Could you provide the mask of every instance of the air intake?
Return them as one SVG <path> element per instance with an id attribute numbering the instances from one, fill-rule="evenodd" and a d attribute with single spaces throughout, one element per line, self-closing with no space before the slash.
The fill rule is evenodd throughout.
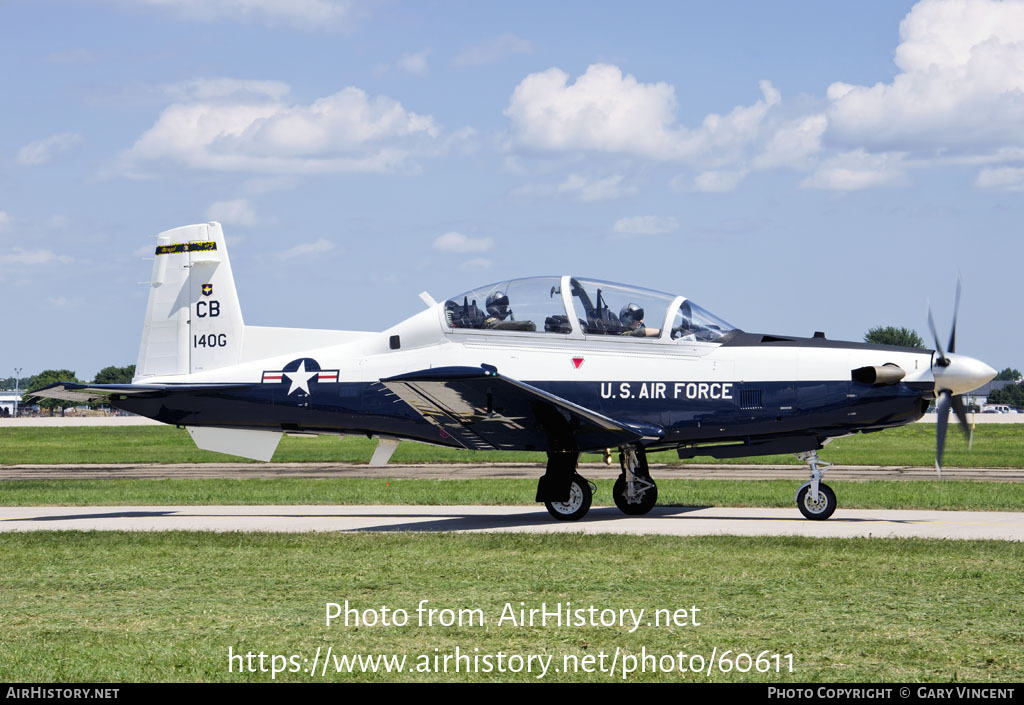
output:
<path id="1" fill-rule="evenodd" d="M 740 409 L 759 409 L 763 408 L 763 397 L 761 389 L 745 389 L 740 391 L 739 400 Z"/>

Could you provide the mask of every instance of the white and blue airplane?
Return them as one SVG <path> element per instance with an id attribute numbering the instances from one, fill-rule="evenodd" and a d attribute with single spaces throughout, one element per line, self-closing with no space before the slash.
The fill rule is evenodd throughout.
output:
<path id="1" fill-rule="evenodd" d="M 544 451 L 549 459 L 535 496 L 557 520 L 578 520 L 589 511 L 594 487 L 576 472 L 581 451 L 618 452 L 622 473 L 613 487 L 614 502 L 626 515 L 644 515 L 655 505 L 658 493 L 645 456 L 652 450 L 676 449 L 680 458 L 705 456 L 724 458 L 793 453 L 809 464 L 811 478 L 796 494 L 798 509 L 809 519 L 827 519 L 836 510 L 836 494 L 821 480 L 828 466 L 816 453 L 834 438 L 899 426 L 919 420 L 934 399 L 938 412 L 936 465 L 940 467 L 950 408 L 968 429 L 961 395 L 990 381 L 996 372 L 983 362 L 955 353 L 956 313 L 947 351 L 942 349 L 929 313 L 936 350 L 827 340 L 821 332 L 809 338 L 751 333 L 737 329 L 683 296 L 568 275 L 507 280 L 439 301 L 422 292 L 424 310 L 380 333 L 248 326 L 244 323 L 221 226 L 210 222 L 173 229 L 159 234 L 135 379 L 131 384 L 94 385 L 65 382 L 34 392 L 40 396 L 82 401 L 108 400 L 110 406 L 187 428 L 199 448 L 269 462 L 283 432 L 368 436 L 381 439 L 370 464 L 385 465 L 401 439 L 457 448 Z"/>

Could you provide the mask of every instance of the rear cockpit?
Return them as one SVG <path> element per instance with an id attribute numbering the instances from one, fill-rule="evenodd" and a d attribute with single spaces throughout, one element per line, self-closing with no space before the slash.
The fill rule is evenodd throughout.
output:
<path id="1" fill-rule="evenodd" d="M 557 335 L 576 338 L 635 339 L 720 343 L 738 329 L 681 296 L 609 282 L 565 277 L 536 277 L 504 281 L 476 289 L 446 300 L 444 310 L 447 332 L 478 331 L 498 331 Z"/>

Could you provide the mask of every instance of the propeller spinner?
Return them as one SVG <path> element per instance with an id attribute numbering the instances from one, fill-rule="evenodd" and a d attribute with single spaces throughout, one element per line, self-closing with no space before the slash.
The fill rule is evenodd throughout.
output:
<path id="1" fill-rule="evenodd" d="M 930 306 L 928 314 L 929 325 L 935 342 L 936 353 L 933 359 L 932 369 L 935 385 L 937 420 L 937 431 L 936 464 L 937 472 L 941 478 L 941 465 L 944 449 L 950 409 L 952 409 L 966 438 L 970 437 L 970 427 L 966 418 L 966 412 L 962 395 L 981 386 L 995 377 L 996 371 L 981 361 L 962 355 L 955 355 L 956 325 L 961 292 L 961 281 L 958 276 L 956 291 L 953 320 L 947 352 L 943 350 L 936 329 Z"/>

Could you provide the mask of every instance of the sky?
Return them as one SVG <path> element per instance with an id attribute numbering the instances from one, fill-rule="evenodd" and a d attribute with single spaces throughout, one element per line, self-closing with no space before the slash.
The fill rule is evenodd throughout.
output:
<path id="1" fill-rule="evenodd" d="M 914 328 L 932 346 L 926 315 L 930 304 L 944 346 L 948 339 L 957 276 L 964 279 L 956 348 L 997 368 L 1024 366 L 1019 277 L 1024 187 L 1024 3 L 981 0 L 824 2 L 804 1 L 483 2 L 474 0 L 0 0 L 0 284 L 3 318 L 0 377 L 64 367 L 89 380 L 104 366 L 133 364 L 137 355 L 156 235 L 165 229 L 217 219 L 224 227 L 246 324 L 254 325 L 382 331 L 422 309 L 421 290 L 439 300 L 490 283 L 524 276 L 572 274 L 682 294 L 746 331 L 857 340 L 878 324 Z"/>

